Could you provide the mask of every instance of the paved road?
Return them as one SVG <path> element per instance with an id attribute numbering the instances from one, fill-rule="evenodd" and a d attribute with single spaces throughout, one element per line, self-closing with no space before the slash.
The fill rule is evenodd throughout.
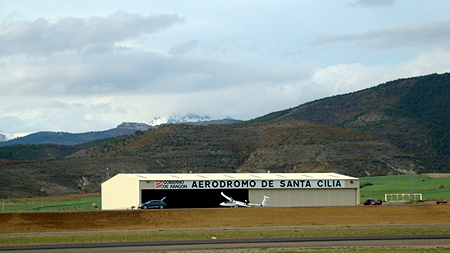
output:
<path id="1" fill-rule="evenodd" d="M 225 249 L 271 248 L 321 247 L 380 246 L 423 246 L 425 245 L 450 247 L 450 235 L 412 235 L 402 236 L 353 236 L 331 237 L 263 238 L 239 239 L 221 239 L 199 240 L 159 241 L 131 242 L 118 242 L 96 243 L 49 245 L 2 246 L 0 246 L 0 252 L 31 252 L 35 253 L 46 252 L 61 252 L 65 253 L 80 252 L 84 253 L 97 252 L 141 252 L 164 251 L 212 250 Z"/>

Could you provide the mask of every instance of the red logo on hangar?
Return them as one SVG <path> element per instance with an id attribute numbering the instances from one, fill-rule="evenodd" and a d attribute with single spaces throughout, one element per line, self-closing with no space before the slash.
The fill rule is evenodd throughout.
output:
<path id="1" fill-rule="evenodd" d="M 155 183 L 155 188 L 163 188 L 163 180 L 156 180 Z"/>

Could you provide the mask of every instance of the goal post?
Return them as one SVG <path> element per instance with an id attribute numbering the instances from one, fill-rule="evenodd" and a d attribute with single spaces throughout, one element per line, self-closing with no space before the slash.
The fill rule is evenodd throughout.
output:
<path id="1" fill-rule="evenodd" d="M 385 202 L 402 202 L 414 200 L 422 200 L 423 198 L 422 193 L 408 193 L 404 194 L 385 194 Z"/>

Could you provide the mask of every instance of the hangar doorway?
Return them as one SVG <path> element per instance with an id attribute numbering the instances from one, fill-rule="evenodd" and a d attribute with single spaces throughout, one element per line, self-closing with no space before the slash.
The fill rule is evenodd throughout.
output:
<path id="1" fill-rule="evenodd" d="M 209 208 L 220 207 L 220 203 L 227 200 L 220 194 L 223 192 L 228 196 L 240 201 L 244 201 L 249 199 L 249 189 L 195 189 L 181 190 L 175 189 L 173 190 L 141 190 L 141 204 L 150 200 L 158 200 L 166 197 L 165 201 L 169 208 Z"/>

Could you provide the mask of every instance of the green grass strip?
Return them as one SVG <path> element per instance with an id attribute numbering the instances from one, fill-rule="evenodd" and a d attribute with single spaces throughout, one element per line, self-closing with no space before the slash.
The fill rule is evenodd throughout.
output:
<path id="1" fill-rule="evenodd" d="M 377 235 L 409 235 L 432 234 L 450 234 L 450 224 L 445 225 L 400 225 L 378 226 L 337 226 L 315 227 L 264 228 L 228 229 L 200 229 L 178 230 L 119 231 L 103 232 L 45 233 L 19 234 L 0 234 L 0 245 L 20 245 L 43 244 L 82 243 L 105 242 L 136 241 L 169 240 L 185 240 L 208 239 L 215 237 L 219 239 L 246 238 L 296 237 L 335 236 L 355 236 L 360 235 L 364 236 Z"/>

